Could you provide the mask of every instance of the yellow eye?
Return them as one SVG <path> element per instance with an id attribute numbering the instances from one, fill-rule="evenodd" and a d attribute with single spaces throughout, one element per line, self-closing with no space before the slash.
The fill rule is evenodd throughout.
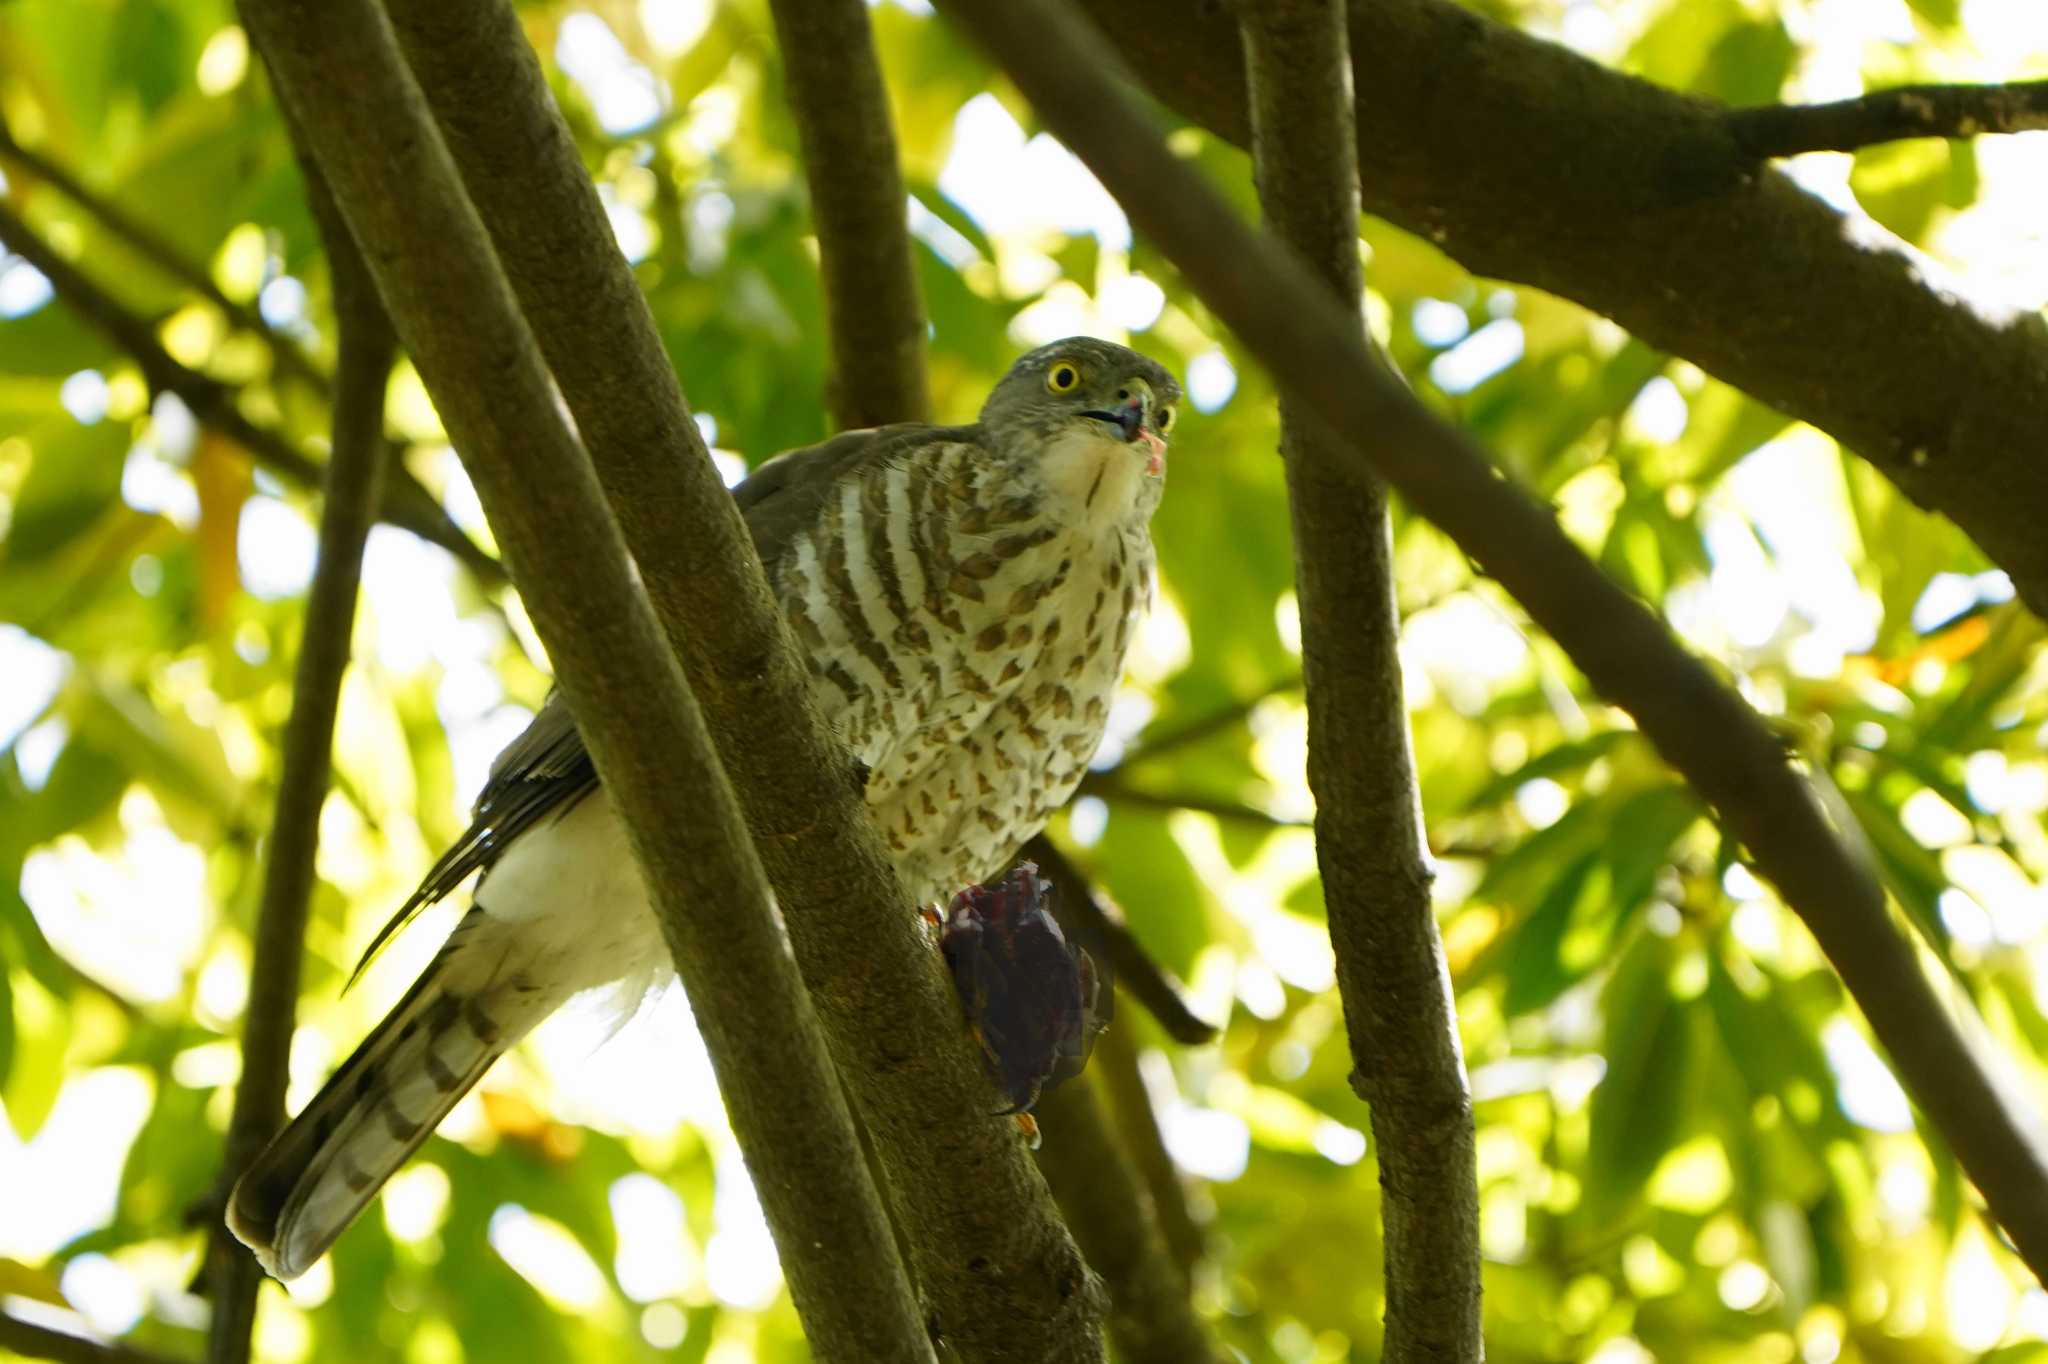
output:
<path id="1" fill-rule="evenodd" d="M 1156 415 L 1156 421 L 1159 433 L 1163 435 L 1170 434 L 1174 426 L 1177 414 L 1176 409 L 1169 405 L 1159 409 Z"/>
<path id="2" fill-rule="evenodd" d="M 1081 383 L 1081 375 L 1077 366 L 1068 362 L 1059 362 L 1052 365 L 1047 374 L 1046 384 L 1049 391 L 1056 393 L 1065 393 L 1073 391 Z"/>

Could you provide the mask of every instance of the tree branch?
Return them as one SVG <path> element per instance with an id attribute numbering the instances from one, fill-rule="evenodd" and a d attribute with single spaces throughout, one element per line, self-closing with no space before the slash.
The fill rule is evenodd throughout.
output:
<path id="1" fill-rule="evenodd" d="M 1086 774 L 1077 788 L 1077 794 L 1164 812 L 1187 810 L 1238 823 L 1270 828 L 1305 827 L 1309 821 L 1281 816 L 1245 803 L 1188 792 L 1155 792 L 1132 787 L 1119 777 L 1125 763 L 1115 768 Z"/>
<path id="2" fill-rule="evenodd" d="M 558 409 L 545 364 L 382 12 L 373 0 L 244 0 L 243 16 L 315 152 L 414 359 L 467 464 L 610 797 L 622 813 L 702 1033 L 815 1354 L 826 1360 L 930 1359 L 930 1347 L 756 853 L 695 699 L 668 649 L 583 450 Z M 522 37 L 494 55 L 532 62 Z M 700 504 L 699 512 L 733 512 L 723 493 Z M 531 89 L 500 85 L 490 105 Z M 578 296 L 579 312 L 618 298 Z M 649 443 L 669 466 L 676 446 Z M 519 32 L 508 10 L 491 16 Z M 567 149 L 565 132 L 541 119 Z"/>
<path id="3" fill-rule="evenodd" d="M 1037 1159 L 1088 1261 L 1107 1282 L 1111 1306 L 1109 1324 L 1119 1360 L 1127 1364 L 1203 1364 L 1219 1357 L 1190 1299 L 1188 1282 L 1166 1248 L 1144 1188 L 1110 1128 L 1092 1083 L 1083 1075 L 1044 1096 L 1037 1108 L 1044 1138 Z"/>
<path id="4" fill-rule="evenodd" d="M 1060 917 L 1071 919 L 1078 928 L 1083 945 L 1102 950 L 1110 976 L 1147 1010 L 1170 1036 L 1185 1045 L 1198 1046 L 1214 1040 L 1217 1029 L 1191 1012 L 1182 997 L 1178 986 L 1136 938 L 1127 925 L 1104 905 L 1096 887 L 1049 837 L 1042 832 L 1026 842 L 1020 856 L 1038 863 L 1047 879 L 1060 888 Z"/>
<path id="5" fill-rule="evenodd" d="M 1777 158 L 1818 151 L 1848 152 L 1879 143 L 1922 137 L 1960 138 L 2048 129 L 2048 80 L 1997 85 L 1914 85 L 1871 92 L 1857 98 L 1812 105 L 1776 105 L 1731 109 L 1724 115 L 1730 132 L 1744 152 L 1758 158 Z"/>
<path id="6" fill-rule="evenodd" d="M 102 1340 L 52 1328 L 0 1311 L 0 1348 L 25 1358 L 57 1361 L 61 1364 L 181 1364 L 178 1360 L 116 1340 Z"/>
<path id="7" fill-rule="evenodd" d="M 319 834 L 319 816 L 330 786 L 334 729 L 343 677 L 348 666 L 365 543 L 374 518 L 387 458 L 383 429 L 384 401 L 397 341 L 366 268 L 321 179 L 308 160 L 305 179 L 331 273 L 339 344 L 331 452 L 325 473 L 317 565 L 308 596 L 289 718 L 283 737 L 278 795 L 265 857 L 263 889 L 253 937 L 240 1071 L 214 1207 L 222 1210 L 237 1178 L 282 1124 Z M 211 1364 L 246 1364 L 262 1269 L 216 1214 L 208 1218 L 208 1277 L 213 1306 L 208 1355 Z"/>
<path id="8" fill-rule="evenodd" d="M 1091 1062 L 1103 1099 L 1114 1116 L 1119 1141 L 1143 1181 L 1157 1225 L 1184 1280 L 1189 1279 L 1204 1253 L 1204 1237 L 1190 1210 L 1183 1178 L 1165 1145 L 1164 1137 L 1139 1067 L 1138 1052 L 1131 1028 L 1108 1028 L 1098 1040 Z"/>
<path id="9" fill-rule="evenodd" d="M 149 224 L 131 215 L 112 200 L 87 186 L 62 165 L 20 144 L 0 116 L 0 155 L 53 187 L 85 209 L 112 234 L 168 276 L 195 291 L 226 316 L 232 324 L 263 339 L 278 369 L 302 381 L 323 396 L 331 396 L 333 385 L 294 339 L 273 329 L 256 309 L 227 297 L 205 270 L 187 259 Z"/>
<path id="10" fill-rule="evenodd" d="M 1240 700 L 1188 721 L 1175 728 L 1144 732 L 1114 767 L 1106 769 L 1106 773 L 1116 773 L 1129 766 L 1203 742 L 1214 735 L 1239 727 L 1269 698 L 1302 688 L 1302 679 L 1299 675 L 1277 680 Z"/>
<path id="11" fill-rule="evenodd" d="M 1357 126 L 1376 130 L 1359 148 L 1365 210 L 1433 243 L 1474 273 L 1539 287 L 1580 303 L 1794 418 L 1814 424 L 1871 462 L 1917 504 L 1948 516 L 2012 577 L 2019 594 L 2037 614 L 2048 615 L 2048 545 L 2036 512 L 2048 499 L 2048 372 L 2048 329 L 2033 318 L 1995 315 L 1961 302 L 1911 254 L 1879 244 L 1736 142 L 1722 107 L 1655 87 L 1445 0 L 1373 0 L 1350 13 Z M 1241 42 L 1229 6 L 1170 0 L 1079 0 L 1104 31 L 1090 41 L 1126 60 L 1165 105 L 1242 147 L 1249 137 Z"/>
<path id="12" fill-rule="evenodd" d="M 1334 436 L 1296 396 L 1282 394 L 1281 437 L 1293 526 L 1308 715 L 1308 780 L 1317 802 L 1316 845 L 1354 1068 L 1352 1086 L 1369 1105 L 1383 1196 L 1386 1306 L 1383 1358 L 1396 1364 L 1454 1364 L 1482 1359 L 1480 1258 L 1473 1118 L 1444 956 L 1431 905 L 1431 880 L 1403 693 L 1391 542 L 1385 495 L 1377 478 L 1348 471 Z M 1253 111 L 1254 174 L 1269 231 L 1301 253 L 1363 337 L 1357 189 L 1344 0 L 1269 0 L 1241 10 Z"/>
<path id="13" fill-rule="evenodd" d="M 930 419 L 924 359 L 926 328 L 907 225 L 907 200 L 866 5 L 860 0 L 770 0 L 785 67 L 785 91 L 797 124 L 821 257 L 833 362 L 827 397 L 837 426 L 844 429 Z"/>
<path id="14" fill-rule="evenodd" d="M 1761 718 L 1577 550 L 1547 509 L 1503 476 L 1465 435 L 1433 418 L 1367 351 L 1354 310 L 1337 306 L 1297 259 L 1238 220 L 1224 200 L 1167 150 L 1157 130 L 1106 62 L 1114 50 L 1065 9 L 1036 0 L 942 0 L 940 8 L 967 20 L 1046 120 L 1115 194 L 1136 228 L 1150 236 L 1279 382 L 1341 438 L 1333 453 L 1357 474 L 1376 470 L 1510 591 L 1600 691 L 1629 712 L 1667 760 L 1708 800 L 1822 946 L 1913 1092 L 2037 1277 L 2048 1278 L 2048 1175 L 2035 1140 L 2036 1121 L 1965 1003 L 1939 994 L 1894 920 L 1868 858 L 1831 824 L 1818 798 Z"/>
<path id="15" fill-rule="evenodd" d="M 238 411 L 229 388 L 175 360 L 158 341 L 150 323 L 133 313 L 32 231 L 4 202 L 0 202 L 0 243 L 44 275 L 58 297 L 135 361 L 152 391 L 177 395 L 197 419 L 241 446 L 258 465 L 303 488 L 319 488 L 323 479 L 322 467 L 285 438 L 255 425 Z M 486 585 L 497 586 L 505 581 L 503 568 L 453 524 L 436 500 L 402 468 L 397 468 L 380 496 L 379 517 L 449 551 Z"/>
<path id="16" fill-rule="evenodd" d="M 1099 1359 L 1101 1296 L 1011 1124 L 989 1120 L 994 1092 L 963 1029 L 958 1001 L 883 851 L 847 756 L 826 728 L 809 694 L 809 677 L 770 594 L 746 529 L 704 449 L 645 303 L 510 6 L 501 0 L 397 0 L 391 14 L 573 415 L 736 788 L 835 1056 L 872 1131 L 911 1245 L 928 1318 L 965 1359 Z"/>

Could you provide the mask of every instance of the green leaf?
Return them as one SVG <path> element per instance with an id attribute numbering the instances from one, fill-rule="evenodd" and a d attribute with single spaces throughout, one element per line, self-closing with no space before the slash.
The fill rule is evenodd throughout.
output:
<path id="1" fill-rule="evenodd" d="M 119 503 L 124 455 L 129 444 L 128 431 L 119 423 L 103 422 L 83 427 L 65 414 L 44 425 L 30 440 L 33 452 L 29 475 L 21 490 L 3 546 L 5 564 L 11 568 L 32 565 L 58 551 Z"/>
<path id="2" fill-rule="evenodd" d="M 1598 865 L 1597 857 L 1589 853 L 1558 878 L 1532 912 L 1499 940 L 1475 965 L 1470 979 L 1483 979 L 1498 958 L 1506 960 L 1506 986 L 1502 1008 L 1512 1018 L 1547 1006 L 1585 974 L 1567 969 L 1563 959 L 1563 945 L 1568 932 L 1586 900 L 1605 890 L 1605 879 L 1592 877 Z"/>
<path id="3" fill-rule="evenodd" d="M 1937 210 L 1949 205 L 1956 189 L 1955 172 L 1947 145 L 1940 140 L 1922 139 L 1882 144 L 1856 151 L 1849 184 L 1859 203 L 1874 218 L 1907 242 L 1922 240 Z"/>
<path id="4" fill-rule="evenodd" d="M 12 985 L 7 970 L 0 966 L 0 1087 L 3 1087 L 12 1069 L 16 1034 Z"/>
<path id="5" fill-rule="evenodd" d="M 1726 29 L 1712 47 L 1694 88 L 1736 106 L 1775 103 L 1799 53 L 1783 24 L 1775 19 L 1739 22 Z"/>
<path id="6" fill-rule="evenodd" d="M 1592 1096 L 1584 1216 L 1590 1224 L 1605 1228 L 1636 1202 L 1648 1180 L 1687 1122 L 1694 1039 L 1691 1011 L 1673 1000 L 1667 981 L 1671 943 L 1645 934 L 1619 963 L 1603 997 L 1605 1074 Z"/>

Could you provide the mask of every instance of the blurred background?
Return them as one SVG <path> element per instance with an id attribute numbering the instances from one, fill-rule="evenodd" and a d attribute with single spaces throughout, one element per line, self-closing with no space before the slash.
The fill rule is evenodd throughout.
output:
<path id="1" fill-rule="evenodd" d="M 1490 1357 L 1504 1361 L 2048 1361 L 2048 1298 L 1998 1244 L 1942 1143 L 1920 1122 L 1809 938 L 1623 718 L 1432 528 L 1402 515 L 1396 529 L 1407 694 L 1477 1116 Z M 182 1214 L 214 1178 L 236 1074 L 252 915 L 315 533 L 309 490 L 261 471 L 77 317 L 30 265 L 0 255 L 0 1302 L 19 1316 L 91 1327 L 193 1358 L 205 1305 L 189 1293 L 203 1244 Z M 1163 580 L 1086 789 L 1053 829 L 1223 1035 L 1184 1049 L 1126 1001 L 1118 1014 L 1206 1247 L 1197 1302 L 1243 1359 L 1284 1364 L 1376 1358 L 1381 1306 L 1376 1170 L 1349 1070 L 1308 820 L 1299 647 L 1272 386 L 967 42 L 911 0 L 873 8 L 910 188 L 940 417 L 965 420 L 1017 352 L 1071 332 L 1125 339 L 1183 374 L 1189 395 L 1156 528 Z M 1558 298 L 1473 277 L 1422 241 L 1366 222 L 1369 323 L 1422 395 L 1550 500 L 1576 541 L 1728 674 L 1839 793 L 1924 942 L 2048 1105 L 2048 861 L 2043 628 L 1968 542 L 1834 445 Z M 560 1016 L 496 1069 L 325 1263 L 261 1305 L 263 1360 L 799 1360 L 808 1356 L 685 1003 L 673 990 L 615 1035 L 594 1012 Z M 258 424 L 318 442 L 326 405 L 250 321 L 328 367 L 334 343 L 325 268 L 279 118 L 227 0 L 19 0 L 0 8 L 0 112 L 13 139 L 151 227 L 197 280 L 141 258 L 96 215 L 0 150 L 4 202 Z M 821 292 L 781 67 L 759 0 L 610 0 L 520 8 L 725 473 L 826 435 Z M 545 662 L 515 599 L 485 593 L 445 552 L 386 526 L 372 534 L 323 833 L 291 1104 L 296 1107 L 425 963 L 459 906 L 441 906 L 342 995 L 356 955 L 465 819 L 491 758 L 546 694 Z M 1474 7 L 1664 85 L 1742 102 L 1837 99 L 1874 85 L 2048 77 L 2048 8 L 2033 0 L 1491 0 Z M 2011 315 L 2048 303 L 2048 133 L 1800 158 L 1790 173 L 1974 306 Z M 417 377 L 401 366 L 387 408 L 410 470 L 478 537 L 489 533 Z M 1250 210 L 1247 159 L 1187 127 L 1173 141 Z"/>

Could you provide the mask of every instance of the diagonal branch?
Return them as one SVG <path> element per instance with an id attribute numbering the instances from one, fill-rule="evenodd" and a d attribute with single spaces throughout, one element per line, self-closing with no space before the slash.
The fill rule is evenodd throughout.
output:
<path id="1" fill-rule="evenodd" d="M 24 1358 L 56 1361 L 60 1364 L 181 1364 L 176 1359 L 117 1340 L 106 1341 L 52 1328 L 0 1310 L 0 1349 Z"/>
<path id="2" fill-rule="evenodd" d="M 1086 774 L 1077 788 L 1077 794 L 1164 812 L 1187 810 L 1210 815 L 1218 819 L 1258 827 L 1274 828 L 1301 827 L 1309 821 L 1276 814 L 1249 804 L 1195 792 L 1157 792 L 1132 786 L 1120 776 L 1125 763 L 1116 767 Z"/>
<path id="3" fill-rule="evenodd" d="M 610 798 L 621 811 L 702 1032 L 814 1352 L 826 1360 L 930 1359 L 930 1346 L 766 880 L 695 697 L 671 655 L 583 449 L 560 411 L 542 356 L 383 14 L 374 0 L 245 0 L 243 15 L 314 150 L 476 485 Z M 482 105 L 540 115 L 534 157 L 568 156 L 605 244 L 582 260 L 617 259 L 602 214 L 544 94 L 534 103 L 537 68 L 530 86 L 501 72 Z M 534 66 L 511 11 L 478 6 L 466 14 L 499 41 L 450 55 L 481 79 L 493 59 Z M 576 295 L 576 314 L 615 321 L 638 296 L 620 262 L 624 284 Z M 711 492 L 688 506 L 698 522 L 738 521 L 714 474 Z M 667 478 L 697 462 L 673 458 L 686 447 L 652 441 L 662 427 L 637 432 Z M 526 221 L 549 232 L 547 205 L 532 195 Z M 579 261 L 557 259 L 555 269 L 574 280 Z M 588 363 L 617 366 L 615 344 Z M 530 118 L 507 123 L 513 135 L 537 130 Z M 936 987 L 936 966 L 916 959 Z"/>
<path id="4" fill-rule="evenodd" d="M 1335 304 L 1296 258 L 1240 221 L 1222 198 L 1173 154 L 1104 55 L 1111 50 L 1066 8 L 1035 0 L 943 0 L 940 7 L 968 21 L 1050 125 L 1116 195 L 1135 226 L 1152 238 L 1281 383 L 1341 440 L 1332 451 L 1358 477 L 1375 470 L 1505 586 L 1601 692 L 1628 711 L 1667 760 L 1706 798 L 1822 946 L 1921 1106 L 1940 1131 L 2037 1278 L 2048 1280 L 2048 1175 L 2036 1137 L 2037 1121 L 1965 1002 L 1939 994 L 1894 920 L 1867 856 L 1831 823 L 1821 803 L 1764 721 L 1579 551 L 1545 507 L 1502 475 L 1468 437 L 1429 414 L 1367 351 L 1354 311 Z"/>
<path id="5" fill-rule="evenodd" d="M 1204 1236 L 1191 1211 L 1183 1178 L 1165 1144 L 1164 1136 L 1139 1066 L 1138 1050 L 1130 1028 L 1109 1028 L 1099 1039 L 1091 1061 L 1103 1101 L 1113 1117 L 1118 1139 L 1142 1181 L 1158 1227 L 1184 1280 L 1191 1277 L 1204 1252 Z"/>
<path id="6" fill-rule="evenodd" d="M 237 1178 L 282 1123 L 322 807 L 330 786 L 334 728 L 343 677 L 349 661 L 363 555 L 388 458 L 383 433 L 384 399 L 397 341 L 366 269 L 318 173 L 308 163 L 306 180 L 331 272 L 339 341 L 331 456 L 326 466 L 316 571 L 310 588 L 294 676 L 292 709 L 283 738 L 278 797 L 265 854 L 263 890 L 255 924 L 240 1073 L 226 1141 L 216 1214 L 208 1218 L 208 1284 L 213 1303 L 209 1350 L 210 1364 L 247 1364 L 261 1269 L 217 1213 Z"/>
<path id="7" fill-rule="evenodd" d="M 737 791 L 835 1057 L 872 1131 L 912 1247 L 928 1318 L 964 1358 L 1099 1359 L 1101 1296 L 1011 1125 L 988 1120 L 992 1092 L 960 1025 L 959 1004 L 882 849 L 849 759 L 826 728 L 808 692 L 809 678 L 775 606 L 745 528 L 703 447 L 647 308 L 510 5 L 501 0 L 394 0 L 392 18 L 575 420 Z"/>
<path id="8" fill-rule="evenodd" d="M 833 363 L 828 395 L 835 422 L 842 430 L 930 418 L 924 359 L 926 327 L 907 226 L 907 199 L 866 5 L 860 0 L 770 0 L 785 67 L 784 87 L 797 123 L 820 250 Z"/>
<path id="9" fill-rule="evenodd" d="M 2048 426 L 2048 330 L 2037 319 L 1965 303 L 1915 256 L 1860 229 L 1737 143 L 1722 107 L 1650 85 L 1448 0 L 1372 0 L 1349 16 L 1358 127 L 1376 130 L 1358 148 L 1365 210 L 1428 240 L 1474 273 L 1546 289 L 1613 319 L 1637 336 L 1835 438 L 1870 462 L 1917 504 L 1948 516 L 2012 577 L 2018 594 L 2038 614 L 2048 615 L 2048 537 L 2039 534 L 2039 507 L 2048 506 Z M 1126 60 L 1163 104 L 1242 147 L 1250 138 L 1242 46 L 1230 6 L 1173 0 L 1079 0 L 1104 31 L 1089 40 Z"/>
<path id="10" fill-rule="evenodd" d="M 205 271 L 186 258 L 154 228 L 79 180 L 66 168 L 41 153 L 21 145 L 0 116 L 0 155 L 53 187 L 85 209 L 113 235 L 168 276 L 196 292 L 227 317 L 232 324 L 263 339 L 279 370 L 290 374 L 324 396 L 331 396 L 332 383 L 294 339 L 272 328 L 254 308 L 229 298 Z"/>
<path id="11" fill-rule="evenodd" d="M 58 297 L 136 362 L 152 392 L 169 392 L 183 401 L 197 419 L 241 446 L 257 464 L 302 487 L 319 488 L 323 477 L 321 466 L 283 437 L 251 422 L 236 408 L 230 388 L 178 362 L 160 344 L 150 323 L 133 313 L 37 235 L 4 204 L 0 202 L 0 243 L 44 275 Z M 449 551 L 487 586 L 504 582 L 503 568 L 456 527 L 435 499 L 402 468 L 396 469 L 380 497 L 380 517 Z"/>
<path id="12" fill-rule="evenodd" d="M 1818 151 L 1848 152 L 1879 143 L 1922 137 L 1962 138 L 2048 129 L 2048 80 L 1999 85 L 1919 85 L 1891 88 L 1840 101 L 1809 105 L 1777 105 L 1731 109 L 1725 115 L 1726 123 L 1738 146 L 1757 158 L 1777 158 Z"/>
<path id="13" fill-rule="evenodd" d="M 1123 1364 L 1207 1364 L 1220 1358 L 1191 1302 L 1188 1283 L 1168 1249 L 1144 1186 L 1112 1130 L 1094 1084 L 1084 1075 L 1045 1095 L 1038 1106 L 1045 1136 L 1037 1158 L 1088 1261 L 1105 1278 L 1111 1302 L 1109 1328 Z"/>
<path id="14" fill-rule="evenodd" d="M 1382 1357 L 1397 1364 L 1451 1364 L 1483 1358 L 1478 1213 L 1473 1117 L 1445 960 L 1432 909 L 1431 881 L 1405 704 L 1386 496 L 1377 478 L 1347 471 L 1335 437 L 1296 396 L 1282 395 L 1280 410 L 1299 593 L 1308 724 L 1308 780 L 1317 802 L 1316 845 L 1354 1068 L 1351 1083 L 1369 1106 L 1383 1193 L 1386 1309 Z M 1362 337 L 1357 188 L 1344 0 L 1267 0 L 1242 12 L 1253 106 L 1253 158 L 1262 209 L 1273 234 L 1301 252 Z"/>

